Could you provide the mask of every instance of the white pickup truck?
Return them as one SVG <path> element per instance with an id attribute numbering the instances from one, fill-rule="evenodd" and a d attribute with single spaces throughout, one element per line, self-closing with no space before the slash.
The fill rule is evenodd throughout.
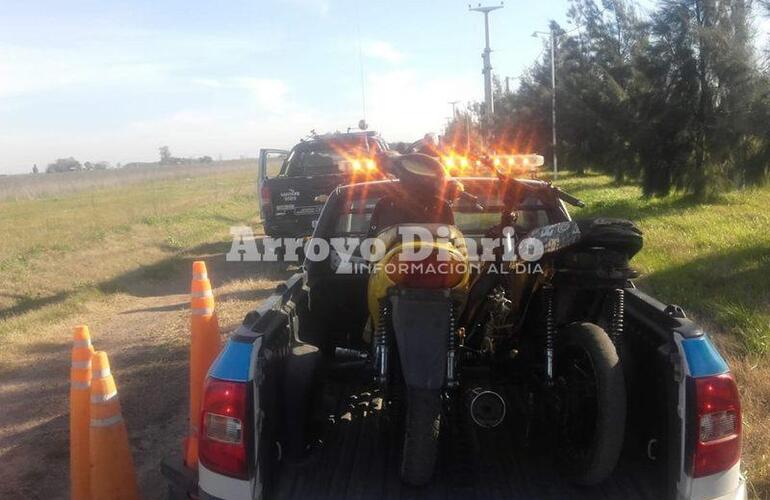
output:
<path id="1" fill-rule="evenodd" d="M 198 470 L 185 469 L 180 458 L 171 457 L 162 464 L 173 498 L 244 500 L 279 498 L 597 498 L 745 499 L 745 482 L 740 470 L 741 418 L 737 387 L 728 366 L 706 334 L 675 305 L 666 305 L 636 289 L 630 281 L 626 289 L 623 364 L 627 389 L 627 415 L 623 449 L 617 466 L 607 481 L 593 487 L 576 486 L 563 478 L 553 466 L 553 459 L 531 439 L 523 439 L 513 400 L 506 425 L 483 430 L 461 415 L 450 421 L 450 431 L 442 434 L 438 462 L 432 483 L 418 489 L 400 483 L 398 467 L 401 424 L 384 410 L 376 389 L 360 382 L 369 362 L 364 352 L 346 348 L 366 323 L 366 274 L 340 275 L 328 272 L 331 261 L 307 262 L 303 273 L 295 274 L 245 318 L 211 368 L 205 389 Z M 382 181 L 339 187 L 331 194 L 316 225 L 314 237 L 327 239 L 367 227 L 365 209 L 359 222 L 349 216 L 350 200 L 361 196 L 376 197 Z"/>

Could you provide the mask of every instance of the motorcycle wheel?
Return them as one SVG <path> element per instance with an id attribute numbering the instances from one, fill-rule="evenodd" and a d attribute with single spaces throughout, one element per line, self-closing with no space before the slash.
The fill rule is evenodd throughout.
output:
<path id="1" fill-rule="evenodd" d="M 559 398 L 559 412 L 557 452 L 560 467 L 576 484 L 593 485 L 602 482 L 611 474 L 617 463 L 623 443 L 626 413 L 626 394 L 623 370 L 618 355 L 610 338 L 602 328 L 590 323 L 573 323 L 560 332 L 560 345 L 556 360 L 555 376 Z"/>
<path id="2" fill-rule="evenodd" d="M 429 482 L 433 474 L 437 456 L 441 414 L 441 396 L 438 390 L 407 388 L 407 394 L 404 439 L 401 466 L 401 478 L 405 483 L 415 486 L 422 486 Z"/>

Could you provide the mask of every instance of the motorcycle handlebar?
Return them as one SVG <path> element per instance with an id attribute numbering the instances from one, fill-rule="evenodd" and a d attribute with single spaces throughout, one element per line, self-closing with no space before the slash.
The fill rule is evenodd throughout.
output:
<path id="1" fill-rule="evenodd" d="M 560 199 L 572 205 L 583 209 L 586 205 L 583 201 L 569 194 L 557 187 L 554 187 L 555 192 Z"/>
<path id="2" fill-rule="evenodd" d="M 459 196 L 474 205 L 478 211 L 484 211 L 485 209 L 483 205 L 479 201 L 477 197 L 465 191 L 460 191 Z"/>

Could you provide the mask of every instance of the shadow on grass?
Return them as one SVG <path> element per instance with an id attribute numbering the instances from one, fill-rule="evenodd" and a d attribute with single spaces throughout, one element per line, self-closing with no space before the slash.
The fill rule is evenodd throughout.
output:
<path id="1" fill-rule="evenodd" d="M 236 280 L 247 279 L 284 280 L 290 275 L 292 264 L 280 262 L 227 262 L 225 255 L 230 250 L 231 242 L 206 243 L 175 254 L 159 262 L 134 269 L 108 280 L 103 281 L 91 287 L 82 287 L 42 297 L 26 298 L 13 305 L 0 310 L 0 320 L 6 319 L 39 309 L 64 303 L 71 300 L 76 301 L 79 294 L 93 292 L 105 294 L 124 293 L 137 297 L 160 296 L 189 293 L 192 261 L 205 259 L 209 277 L 214 287 L 219 287 Z M 258 293 L 255 298 L 260 298 Z"/>
<path id="2" fill-rule="evenodd" d="M 23 297 L 13 305 L 0 310 L 0 320 L 6 319 L 15 316 L 25 313 L 29 311 L 61 303 L 74 296 L 78 291 L 78 289 L 68 291 L 42 297 Z"/>
<path id="3" fill-rule="evenodd" d="M 633 220 L 637 222 L 647 219 L 665 216 L 688 209 L 704 205 L 692 196 L 679 196 L 675 195 L 661 199 L 630 198 L 613 200 L 599 200 L 587 204 L 587 207 L 575 212 L 576 218 L 610 217 Z M 722 201 L 717 201 L 709 204 L 711 205 L 727 203 Z"/>
<path id="4" fill-rule="evenodd" d="M 764 319 L 769 314 L 770 290 L 767 285 L 767 278 L 770 274 L 770 248 L 763 245 L 754 245 L 730 251 L 708 255 L 645 276 L 640 280 L 643 286 L 667 302 L 675 302 L 703 317 L 713 320 L 728 333 L 735 335 L 749 353 L 761 354 L 770 350 L 770 325 Z"/>
<path id="5" fill-rule="evenodd" d="M 577 218 L 609 217 L 627 219 L 637 221 L 664 216 L 683 210 L 695 207 L 724 205 L 729 203 L 726 199 L 718 198 L 706 201 L 699 200 L 692 195 L 674 194 L 661 198 L 647 198 L 635 194 L 626 198 L 610 199 L 602 199 L 587 202 L 587 207 L 583 209 L 571 208 Z M 590 199 L 591 195 L 604 190 L 639 185 L 634 182 L 624 182 L 618 183 L 602 175 L 588 173 L 582 176 L 570 174 L 561 179 L 566 184 L 563 188 L 573 195 L 579 198 L 584 196 Z M 572 186 L 572 181 L 580 182 Z M 554 183 L 559 186 L 560 182 Z"/>

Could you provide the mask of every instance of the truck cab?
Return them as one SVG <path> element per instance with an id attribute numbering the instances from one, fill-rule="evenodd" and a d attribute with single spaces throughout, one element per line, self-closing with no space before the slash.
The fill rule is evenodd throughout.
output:
<path id="1" fill-rule="evenodd" d="M 328 194 L 337 186 L 380 177 L 374 157 L 379 153 L 388 149 L 387 143 L 374 131 L 314 135 L 301 141 L 290 150 L 264 149 L 260 151 L 258 186 L 260 208 L 265 234 L 272 237 L 298 237 L 309 236 L 313 230 L 313 223 L 318 217 Z"/>

